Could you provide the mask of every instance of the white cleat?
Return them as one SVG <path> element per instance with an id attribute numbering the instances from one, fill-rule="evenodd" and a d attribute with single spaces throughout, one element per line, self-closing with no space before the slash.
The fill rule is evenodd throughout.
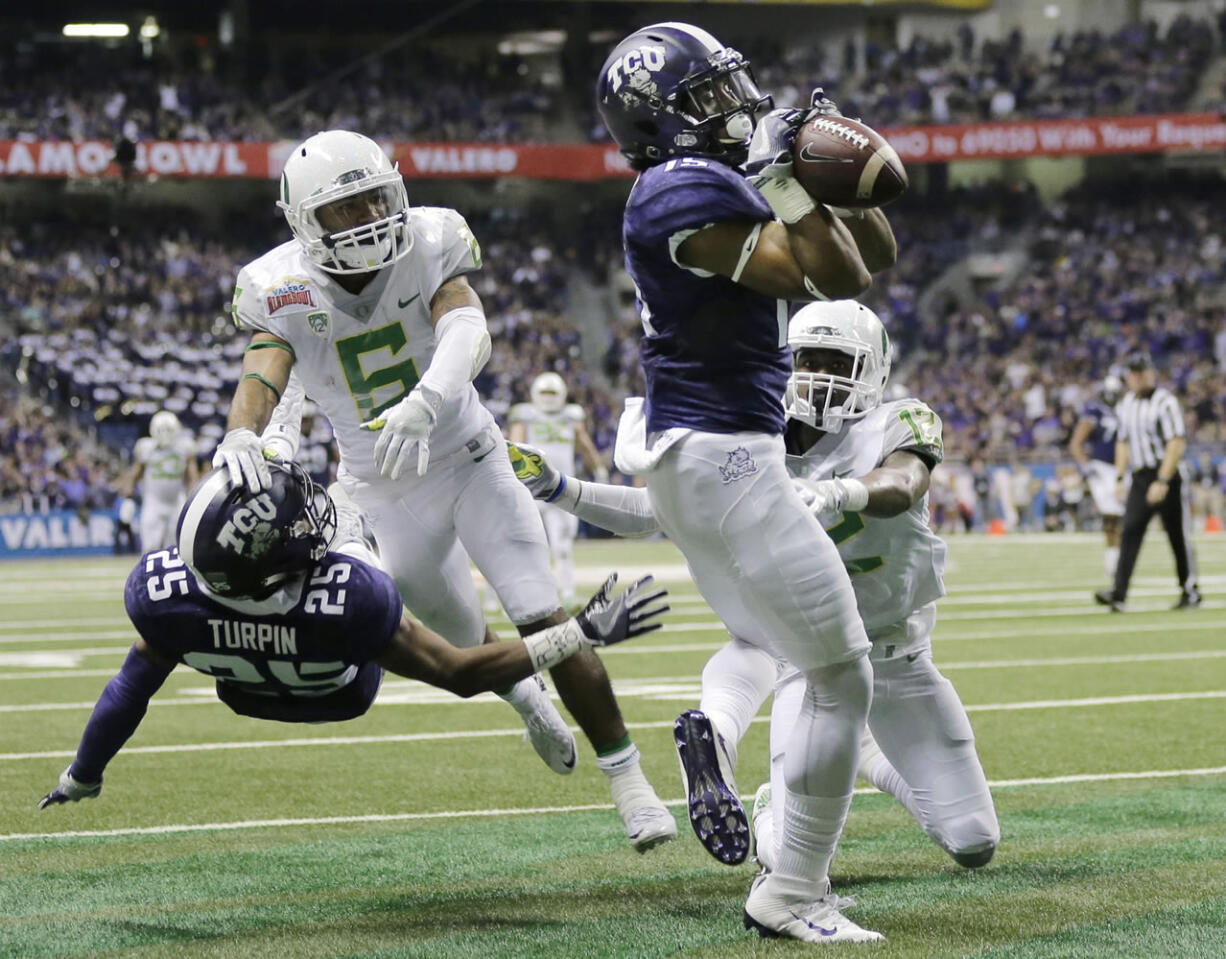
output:
<path id="1" fill-rule="evenodd" d="M 750 858 L 761 866 L 764 874 L 774 868 L 773 843 L 773 814 L 771 806 L 771 786 L 768 781 L 758 787 L 754 796 L 751 815 L 751 843 Z"/>
<path id="2" fill-rule="evenodd" d="M 532 689 L 530 708 L 520 712 L 526 728 L 525 735 L 539 756 L 551 770 L 560 775 L 570 774 L 574 770 L 577 759 L 577 747 L 574 735 L 547 693 L 543 678 L 536 676 L 530 678 Z"/>
<path id="3" fill-rule="evenodd" d="M 664 804 L 653 797 L 653 801 L 629 806 L 624 810 L 619 808 L 628 838 L 636 851 L 642 853 L 677 838 L 678 831 L 675 819 Z"/>
<path id="4" fill-rule="evenodd" d="M 768 874 L 753 884 L 744 908 L 743 923 L 746 929 L 757 930 L 762 938 L 789 938 L 811 943 L 822 944 L 845 942 L 860 943 L 885 941 L 881 934 L 861 927 L 843 915 L 842 910 L 854 905 L 854 900 L 838 896 L 828 890 L 826 895 L 815 901 L 804 902 L 772 895 L 772 876 Z"/>

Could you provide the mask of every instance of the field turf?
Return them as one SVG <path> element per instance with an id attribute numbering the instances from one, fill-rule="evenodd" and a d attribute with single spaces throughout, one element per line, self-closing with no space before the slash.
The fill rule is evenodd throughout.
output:
<path id="1" fill-rule="evenodd" d="M 0 957 L 515 957 L 744 957 L 801 955 L 816 947 L 758 940 L 741 928 L 741 906 L 754 870 L 719 866 L 703 853 L 686 824 L 670 731 L 674 716 L 697 701 L 699 669 L 724 638 L 668 543 L 583 542 L 577 552 L 585 588 L 609 569 L 656 571 L 674 592 L 666 630 L 603 654 L 649 775 L 679 818 L 680 840 L 640 856 L 629 848 L 588 744 L 572 777 L 555 777 L 535 758 L 512 711 L 493 696 L 464 701 L 390 677 L 370 715 L 351 723 L 299 727 L 241 719 L 215 700 L 208 679 L 181 667 L 154 700 L 139 732 L 110 766 L 99 799 L 37 811 L 36 804 L 70 760 L 89 711 L 134 637 L 121 605 L 128 560 L 50 561 L 0 565 Z M 892 799 L 865 788 L 858 794 L 832 874 L 838 891 L 859 901 L 849 915 L 889 938 L 874 954 L 895 957 L 1226 957 L 1226 536 L 1197 541 L 1206 607 L 1177 613 L 1170 557 L 1160 533 L 1147 540 L 1127 615 L 1111 615 L 1090 600 L 1102 579 L 1099 535 L 955 537 L 934 654 L 967 703 L 1002 824 L 1003 844 L 989 868 L 968 874 L 932 845 Z M 766 723 L 760 717 L 741 749 L 740 786 L 748 794 L 766 774 Z"/>

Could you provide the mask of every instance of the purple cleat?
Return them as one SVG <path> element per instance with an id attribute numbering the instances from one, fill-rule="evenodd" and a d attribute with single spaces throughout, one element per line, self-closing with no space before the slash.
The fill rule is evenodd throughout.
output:
<path id="1" fill-rule="evenodd" d="M 734 775 L 734 763 L 723 739 L 703 712 L 689 709 L 678 717 L 674 725 L 674 737 L 679 756 L 691 825 L 697 837 L 707 851 L 718 861 L 727 865 L 738 865 L 746 860 L 750 846 L 750 835 L 747 815 L 738 795 Z"/>

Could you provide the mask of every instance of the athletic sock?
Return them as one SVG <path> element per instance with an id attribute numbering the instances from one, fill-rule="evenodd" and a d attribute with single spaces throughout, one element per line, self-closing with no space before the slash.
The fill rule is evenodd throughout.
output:
<path id="1" fill-rule="evenodd" d="M 1104 569 L 1108 580 L 1113 583 L 1118 562 L 1120 550 L 1119 547 L 1107 547 L 1104 556 Z"/>

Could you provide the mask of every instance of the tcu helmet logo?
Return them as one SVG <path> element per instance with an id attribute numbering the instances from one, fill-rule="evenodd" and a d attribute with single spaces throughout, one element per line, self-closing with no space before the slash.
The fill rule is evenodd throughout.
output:
<path id="1" fill-rule="evenodd" d="M 646 45 L 630 51 L 611 64 L 607 72 L 607 78 L 612 92 L 617 93 L 625 82 L 629 82 L 632 87 L 648 96 L 656 94 L 656 84 L 651 78 L 651 74 L 665 66 L 665 47 L 661 45 Z"/>
<path id="2" fill-rule="evenodd" d="M 249 502 L 249 504 L 234 511 L 230 518 L 222 528 L 217 537 L 217 544 L 228 548 L 241 555 L 247 544 L 242 537 L 251 533 L 261 521 L 270 521 L 276 516 L 276 509 L 268 493 L 261 493 Z M 256 554 L 256 544 L 253 537 L 251 553 Z"/>

